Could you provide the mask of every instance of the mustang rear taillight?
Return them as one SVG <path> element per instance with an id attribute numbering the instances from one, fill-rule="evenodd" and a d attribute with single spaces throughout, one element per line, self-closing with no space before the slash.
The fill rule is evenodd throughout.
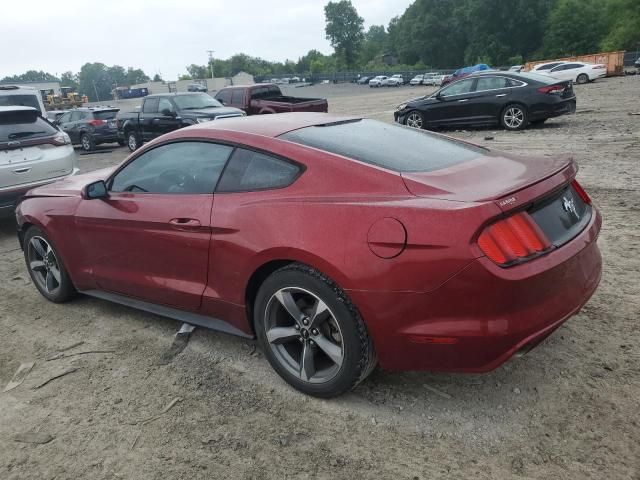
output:
<path id="1" fill-rule="evenodd" d="M 580 197 L 584 203 L 589 205 L 592 204 L 591 199 L 587 193 L 583 188 L 577 181 L 577 180 L 572 181 L 572 186 L 575 191 Z"/>
<path id="2" fill-rule="evenodd" d="M 478 245 L 484 254 L 497 264 L 505 266 L 534 256 L 550 248 L 552 244 L 527 212 L 520 212 L 498 221 L 485 228 L 478 239 Z"/>
<path id="3" fill-rule="evenodd" d="M 539 93 L 548 94 L 562 94 L 564 91 L 564 87 L 557 85 L 549 85 L 551 86 L 546 86 L 538 88 L 537 90 Z"/>

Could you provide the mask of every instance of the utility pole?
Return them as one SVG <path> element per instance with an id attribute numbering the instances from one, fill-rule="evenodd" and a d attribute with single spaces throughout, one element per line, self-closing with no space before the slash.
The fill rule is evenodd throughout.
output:
<path id="1" fill-rule="evenodd" d="M 97 100 L 98 102 L 100 101 L 97 89 L 95 80 L 92 81 L 94 88 L 94 92 L 95 90 Z"/>
<path id="2" fill-rule="evenodd" d="M 209 56 L 209 62 L 211 74 L 211 78 L 214 79 L 213 59 L 213 55 L 214 51 L 212 50 L 207 50 L 207 52 Z"/>

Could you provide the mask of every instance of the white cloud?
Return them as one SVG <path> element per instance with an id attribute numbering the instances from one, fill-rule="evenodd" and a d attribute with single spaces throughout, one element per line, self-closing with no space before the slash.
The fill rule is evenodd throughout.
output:
<path id="1" fill-rule="evenodd" d="M 214 50 L 216 58 L 226 58 L 238 52 L 273 60 L 297 59 L 312 48 L 330 54 L 331 49 L 324 33 L 324 0 L 156 0 L 149 2 L 126 0 L 110 0 L 87 3 L 83 0 L 66 0 L 63 6 L 54 6 L 47 0 L 26 1 L 2 4 L 3 19 L 0 29 L 0 78 L 33 69 L 58 74 L 69 70 L 77 72 L 83 63 L 96 61 L 111 65 L 141 67 L 149 76 L 161 71 L 164 78 L 175 79 L 191 63 L 206 64 L 208 48 Z M 404 12 L 413 0 L 352 0 L 367 27 L 373 24 L 387 25 L 391 18 Z"/>

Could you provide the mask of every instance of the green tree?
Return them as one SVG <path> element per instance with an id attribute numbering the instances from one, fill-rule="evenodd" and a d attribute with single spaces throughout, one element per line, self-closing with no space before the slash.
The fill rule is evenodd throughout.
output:
<path id="1" fill-rule="evenodd" d="M 79 87 L 78 80 L 78 76 L 70 71 L 62 73 L 60 78 L 60 82 L 62 86 L 68 86 L 72 88 L 77 91 Z"/>
<path id="2" fill-rule="evenodd" d="M 130 67 L 128 67 L 126 73 L 125 78 L 125 82 L 128 86 L 132 85 L 148 82 L 150 79 L 143 70 Z"/>
<path id="3" fill-rule="evenodd" d="M 373 60 L 384 53 L 388 46 L 388 35 L 384 26 L 380 25 L 372 25 L 364 35 L 364 40 L 360 54 L 361 64 L 365 64 Z"/>
<path id="4" fill-rule="evenodd" d="M 341 0 L 335 2 L 331 1 L 324 7 L 326 24 L 325 32 L 327 40 L 329 40 L 337 55 L 343 58 L 347 67 L 351 68 L 355 66 L 356 60 L 361 46 L 364 39 L 364 19 L 358 15 L 357 11 L 350 0 Z"/>
<path id="5" fill-rule="evenodd" d="M 606 11 L 604 2 L 600 0 L 558 0 L 548 17 L 547 28 L 544 37 L 542 50 L 547 57 L 559 57 L 598 52 L 607 32 Z"/>
<path id="6" fill-rule="evenodd" d="M 195 78 L 196 79 L 210 78 L 210 74 L 206 65 L 202 65 L 190 64 L 186 69 L 191 79 Z"/>
<path id="7" fill-rule="evenodd" d="M 88 96 L 90 101 L 104 101 L 112 98 L 113 81 L 109 73 L 109 68 L 105 64 L 98 62 L 93 63 L 87 63 L 82 66 L 78 75 L 79 92 Z M 117 69 L 111 72 L 117 72 Z"/>
<path id="8" fill-rule="evenodd" d="M 152 81 L 155 82 L 159 82 L 164 81 L 159 73 L 156 73 L 153 78 Z"/>
<path id="9" fill-rule="evenodd" d="M 637 0 L 609 0 L 607 6 L 608 32 L 603 41 L 602 47 L 606 50 L 637 50 L 640 43 L 640 2 Z"/>
<path id="10" fill-rule="evenodd" d="M 30 70 L 20 75 L 9 76 L 5 77 L 2 81 L 13 82 L 31 82 L 54 81 L 59 81 L 58 77 L 47 72 L 41 71 Z"/>

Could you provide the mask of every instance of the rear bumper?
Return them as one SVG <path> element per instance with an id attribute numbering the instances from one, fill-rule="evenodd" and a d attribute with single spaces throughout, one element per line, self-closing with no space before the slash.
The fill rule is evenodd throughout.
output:
<path id="1" fill-rule="evenodd" d="M 45 180 L 4 188 L 0 188 L 0 217 L 6 217 L 12 215 L 16 206 L 24 195 L 30 190 L 34 188 L 52 183 L 56 181 L 65 179 L 78 173 L 79 169 L 75 167 L 70 174 Z"/>
<path id="2" fill-rule="evenodd" d="M 573 98 L 565 99 L 552 103 L 540 103 L 532 105 L 530 113 L 530 119 L 533 120 L 556 117 L 567 114 L 575 113 L 577 104 L 575 95 Z"/>
<path id="3" fill-rule="evenodd" d="M 116 130 L 108 132 L 101 132 L 97 131 L 92 134 L 93 139 L 97 143 L 109 143 L 118 142 L 119 138 L 118 132 Z"/>
<path id="4" fill-rule="evenodd" d="M 501 268 L 486 258 L 477 259 L 440 287 L 430 292 L 375 292 L 349 291 L 350 295 L 363 314 L 375 343 L 381 366 L 390 370 L 415 370 L 485 372 L 496 368 L 518 352 L 533 348 L 574 314 L 578 313 L 597 288 L 601 275 L 602 261 L 596 240 L 602 221 L 597 213 L 582 233 L 567 244 L 547 255 L 515 267 Z"/>

